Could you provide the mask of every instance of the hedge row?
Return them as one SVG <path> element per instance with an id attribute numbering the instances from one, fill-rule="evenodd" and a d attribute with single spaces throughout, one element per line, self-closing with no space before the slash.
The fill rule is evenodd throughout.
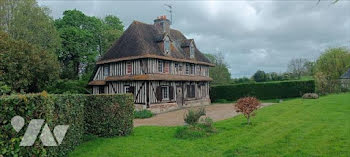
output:
<path id="1" fill-rule="evenodd" d="M 315 84 L 314 80 L 309 80 L 305 81 L 285 81 L 277 82 L 255 83 L 247 84 L 225 85 L 215 86 L 211 87 L 210 97 L 213 102 L 223 99 L 231 101 L 234 101 L 242 97 L 248 96 L 252 96 L 256 97 L 260 99 L 273 99 L 288 98 L 299 97 L 306 93 L 311 93 L 315 92 Z"/>
<path id="2" fill-rule="evenodd" d="M 49 95 L 46 93 L 39 94 L 17 95 L 0 97 L 0 154 L 4 156 L 65 156 L 83 141 L 83 134 L 91 134 L 104 137 L 108 137 L 118 135 L 126 135 L 131 133 L 133 125 L 133 95 Z M 27 147 L 20 147 L 19 145 L 31 119 L 44 119 L 49 126 L 52 133 L 55 125 L 70 125 L 61 145 L 55 147 L 44 147 L 38 136 L 33 146 Z M 12 128 L 11 119 L 17 115 L 25 118 L 25 125 L 18 133 Z"/>

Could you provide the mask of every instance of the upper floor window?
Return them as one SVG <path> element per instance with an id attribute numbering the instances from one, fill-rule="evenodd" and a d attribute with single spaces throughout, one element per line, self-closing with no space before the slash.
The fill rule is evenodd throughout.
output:
<path id="1" fill-rule="evenodd" d="M 105 66 L 104 64 L 103 71 L 103 75 L 105 76 L 109 76 L 110 70 L 109 71 L 109 66 L 107 63 Z"/>
<path id="2" fill-rule="evenodd" d="M 190 58 L 194 58 L 195 56 L 195 48 L 193 42 L 190 44 Z"/>
<path id="3" fill-rule="evenodd" d="M 186 64 L 186 74 L 189 74 L 190 72 L 190 66 L 187 62 Z"/>
<path id="4" fill-rule="evenodd" d="M 127 62 L 127 67 L 126 72 L 127 74 L 131 74 L 132 72 L 132 63 L 131 62 Z"/>
<path id="5" fill-rule="evenodd" d="M 168 36 L 167 35 L 164 39 L 164 50 L 166 54 L 169 54 L 170 52 L 170 40 Z"/>
<path id="6" fill-rule="evenodd" d="M 193 64 L 192 63 L 190 67 L 191 69 L 190 70 L 190 74 L 195 74 L 195 65 Z"/>
<path id="7" fill-rule="evenodd" d="M 158 63 L 158 72 L 161 72 L 162 73 L 164 68 L 163 65 L 163 61 L 159 60 Z"/>
<path id="8" fill-rule="evenodd" d="M 170 69 L 169 66 L 169 62 L 164 62 L 164 73 L 169 73 Z"/>

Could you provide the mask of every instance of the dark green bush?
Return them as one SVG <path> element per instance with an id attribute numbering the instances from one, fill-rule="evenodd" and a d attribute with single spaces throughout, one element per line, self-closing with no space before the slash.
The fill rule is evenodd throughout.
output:
<path id="1" fill-rule="evenodd" d="M 267 99 L 274 99 L 287 98 L 300 97 L 306 93 L 315 93 L 315 84 L 313 80 L 308 80 L 306 81 L 288 81 L 272 82 L 260 83 L 244 84 L 228 85 L 212 86 L 210 94 L 211 100 L 214 102 L 221 99 L 225 99 L 229 101 L 235 101 L 241 97 L 252 96 L 262 100 Z"/>
<path id="2" fill-rule="evenodd" d="M 92 112 L 89 108 L 85 108 L 85 106 L 96 106 L 100 105 L 105 107 L 104 110 L 99 110 L 101 117 L 118 117 L 118 120 L 111 120 L 101 121 L 97 118 L 93 124 L 87 124 L 95 129 L 96 127 L 92 125 L 96 125 L 107 130 L 104 132 L 95 132 L 100 136 L 109 136 L 113 134 L 118 135 L 124 135 L 130 133 L 132 129 L 133 108 L 132 97 L 131 95 L 49 95 L 45 92 L 38 94 L 14 95 L 0 97 L 0 150 L 0 154 L 4 156 L 65 156 L 83 141 L 83 137 L 87 127 L 85 116 Z M 70 125 L 61 145 L 57 147 L 44 147 L 38 138 L 32 147 L 20 147 L 19 145 L 31 119 L 44 119 L 49 126 L 52 132 L 55 125 Z M 25 125 L 18 134 L 12 127 L 11 122 L 12 117 L 19 115 L 25 119 Z M 117 109 L 109 110 L 108 106 L 112 104 L 119 104 Z"/>
<path id="3" fill-rule="evenodd" d="M 85 108 L 85 127 L 87 133 L 99 136 L 105 137 L 109 137 L 119 135 L 127 135 L 131 133 L 133 128 L 133 113 L 134 109 L 133 102 L 133 98 L 131 94 L 127 94 L 123 95 L 113 95 L 115 96 L 107 95 L 102 95 L 96 96 L 92 95 L 88 97 L 88 102 Z"/>
<path id="4" fill-rule="evenodd" d="M 147 110 L 143 110 L 139 111 L 134 111 L 134 118 L 136 119 L 140 119 L 149 118 L 153 116 L 153 113 L 151 111 Z"/>

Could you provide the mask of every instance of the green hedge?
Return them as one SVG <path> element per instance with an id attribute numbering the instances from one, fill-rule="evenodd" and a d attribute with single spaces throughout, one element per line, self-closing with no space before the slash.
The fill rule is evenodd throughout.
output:
<path id="1" fill-rule="evenodd" d="M 87 133 L 105 137 L 116 135 L 126 135 L 131 133 L 133 125 L 133 110 L 132 95 L 48 95 L 46 92 L 41 94 L 16 95 L 0 97 L 0 154 L 4 156 L 65 156 L 83 141 L 83 135 Z M 33 146 L 29 147 L 20 147 L 19 145 L 31 119 L 45 119 L 45 123 L 47 123 L 52 133 L 55 125 L 70 125 L 61 145 L 54 147 L 44 147 L 39 138 L 38 138 Z M 11 119 L 17 115 L 23 117 L 25 120 L 25 125 L 18 134 L 11 126 Z M 86 106 L 101 106 L 102 110 L 94 111 Z M 87 127 L 100 128 L 100 131 L 93 131 Z M 115 118 L 119 118 L 118 120 L 108 119 L 103 120 L 102 117 Z M 93 122 L 90 124 L 86 124 L 90 120 L 86 120 L 90 118 Z M 91 116 L 92 115 L 99 115 L 100 118 Z M 114 106 L 112 110 L 107 106 Z"/>
<path id="2" fill-rule="evenodd" d="M 86 125 L 85 125 L 87 133 L 99 136 L 107 137 L 119 135 L 127 135 L 132 132 L 133 124 L 133 116 L 134 108 L 129 104 L 133 104 L 133 98 L 131 94 L 127 94 L 125 95 L 121 95 L 113 97 L 109 95 L 91 96 L 87 99 L 89 100 L 88 105 L 85 106 L 85 121 Z"/>
<path id="3" fill-rule="evenodd" d="M 256 97 L 260 99 L 273 99 L 286 98 L 299 97 L 306 93 L 311 93 L 315 92 L 315 84 L 314 80 L 309 80 L 305 81 L 285 81 L 277 82 L 255 83 L 247 84 L 225 85 L 215 86 L 211 87 L 210 96 L 212 101 L 214 102 L 221 99 L 229 100 L 230 101 L 234 101 L 242 97 L 248 96 L 252 96 Z"/>

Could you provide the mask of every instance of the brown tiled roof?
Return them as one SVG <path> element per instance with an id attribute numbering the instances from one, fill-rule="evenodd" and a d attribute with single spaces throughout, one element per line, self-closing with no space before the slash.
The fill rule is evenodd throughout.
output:
<path id="1" fill-rule="evenodd" d="M 106 78 L 106 81 L 118 81 L 137 80 L 163 80 L 168 81 L 166 80 L 173 81 L 211 81 L 213 80 L 209 77 L 201 76 L 181 75 L 177 75 L 163 74 L 144 74 L 142 75 L 133 75 L 115 76 L 110 76 Z"/>
<path id="2" fill-rule="evenodd" d="M 136 57 L 142 57 L 153 56 L 154 58 L 161 57 L 165 57 L 170 60 L 183 60 L 189 62 L 205 63 L 213 66 L 207 58 L 195 47 L 195 58 L 191 59 L 189 53 L 185 51 L 183 47 L 188 45 L 191 40 L 186 38 L 182 33 L 174 29 L 170 29 L 169 37 L 172 42 L 172 47 L 170 55 L 164 55 L 163 50 L 159 44 L 160 39 L 165 35 L 159 33 L 156 29 L 154 25 L 142 23 L 137 21 L 134 21 L 123 34 L 119 39 L 96 64 L 102 64 L 121 60 L 132 59 Z"/>

